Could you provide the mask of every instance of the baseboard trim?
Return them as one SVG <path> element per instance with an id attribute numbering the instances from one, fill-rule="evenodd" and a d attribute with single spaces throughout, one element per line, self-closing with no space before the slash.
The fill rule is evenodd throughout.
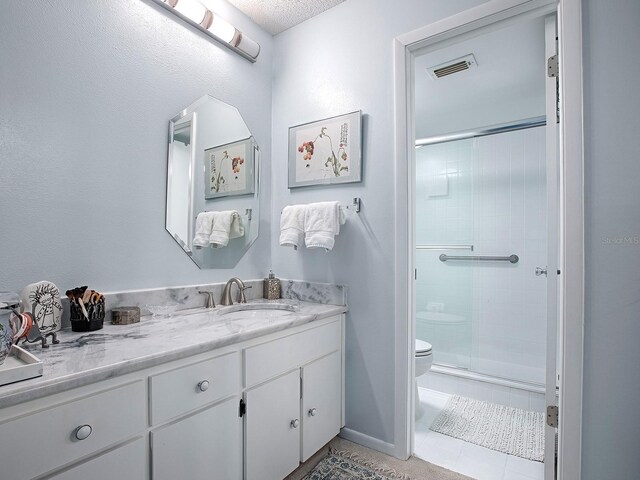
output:
<path id="1" fill-rule="evenodd" d="M 395 445 L 383 441 L 348 428 L 342 428 L 339 435 L 342 438 L 363 446 L 383 453 L 392 456 L 396 457 L 396 449 Z"/>

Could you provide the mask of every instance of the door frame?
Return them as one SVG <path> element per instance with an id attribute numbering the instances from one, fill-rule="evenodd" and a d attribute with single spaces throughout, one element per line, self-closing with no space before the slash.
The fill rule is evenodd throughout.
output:
<path id="1" fill-rule="evenodd" d="M 414 308 L 415 303 L 414 266 L 414 215 L 415 142 L 412 80 L 415 51 L 495 23 L 556 12 L 558 20 L 561 115 L 560 136 L 561 204 L 561 276 L 562 292 L 559 328 L 560 419 L 557 479 L 580 479 L 581 466 L 584 294 L 584 212 L 582 78 L 581 0 L 492 0 L 476 7 L 399 36 L 394 39 L 394 85 L 395 245 L 394 254 L 395 276 L 395 429 L 394 434 L 395 456 L 408 459 L 413 450 L 414 418 L 414 349 L 415 331 Z"/>

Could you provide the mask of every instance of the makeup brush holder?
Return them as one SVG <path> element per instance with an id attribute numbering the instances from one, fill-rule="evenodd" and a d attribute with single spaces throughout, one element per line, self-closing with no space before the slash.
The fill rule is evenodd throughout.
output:
<path id="1" fill-rule="evenodd" d="M 70 316 L 72 331 L 77 332 L 95 331 L 103 328 L 103 326 L 105 315 L 105 306 L 104 299 L 103 299 L 97 303 L 84 305 L 88 316 L 88 320 L 85 316 L 80 306 L 70 301 Z"/>

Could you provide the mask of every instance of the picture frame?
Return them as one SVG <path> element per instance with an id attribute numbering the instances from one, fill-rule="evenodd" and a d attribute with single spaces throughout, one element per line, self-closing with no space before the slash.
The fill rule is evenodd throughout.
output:
<path id="1" fill-rule="evenodd" d="M 205 149 L 204 168 L 205 198 L 206 200 L 229 196 L 254 194 L 255 156 L 254 138 L 250 137 L 245 139 Z"/>
<path id="2" fill-rule="evenodd" d="M 300 187 L 318 185 L 326 185 L 362 182 L 362 129 L 361 110 L 295 126 L 289 128 L 288 185 L 290 189 Z"/>

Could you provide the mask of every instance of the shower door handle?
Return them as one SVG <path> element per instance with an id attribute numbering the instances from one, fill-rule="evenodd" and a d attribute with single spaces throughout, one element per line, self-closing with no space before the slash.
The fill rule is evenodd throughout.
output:
<path id="1" fill-rule="evenodd" d="M 544 269 L 540 267 L 536 267 L 535 272 L 535 274 L 536 276 L 547 275 L 547 268 L 545 267 Z"/>

